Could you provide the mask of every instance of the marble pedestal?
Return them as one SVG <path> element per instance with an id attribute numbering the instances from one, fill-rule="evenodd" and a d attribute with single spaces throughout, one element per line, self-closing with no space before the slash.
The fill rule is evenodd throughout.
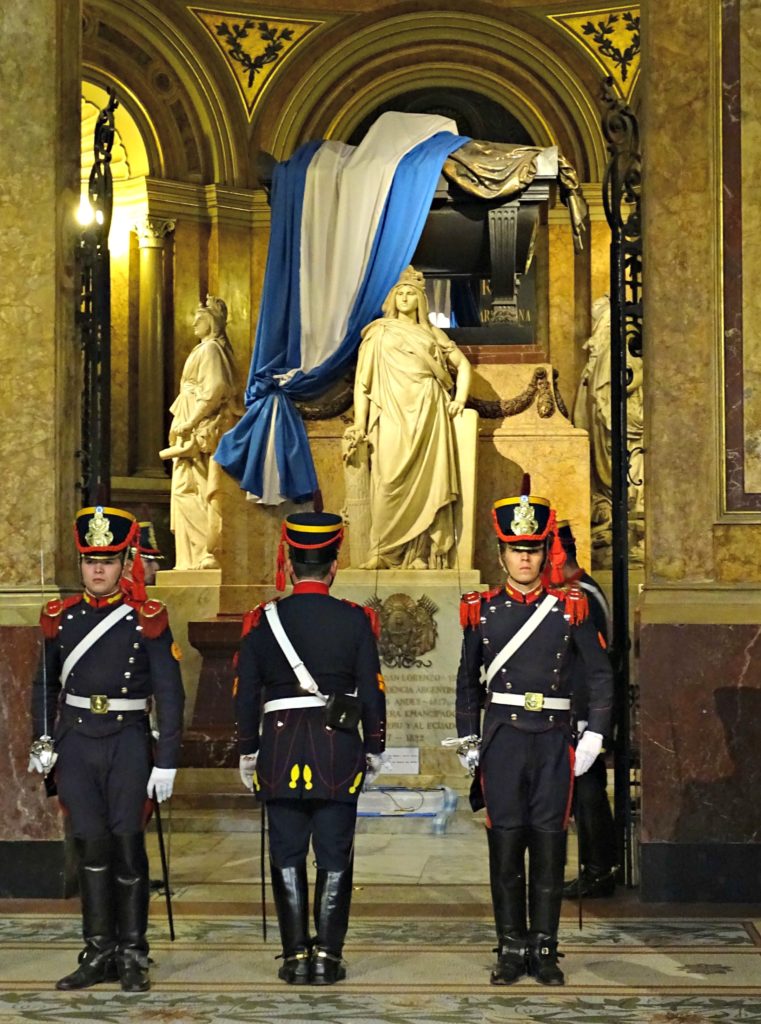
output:
<path id="1" fill-rule="evenodd" d="M 168 608 L 173 635 L 183 654 L 181 668 L 186 695 L 185 718 L 185 730 L 183 740 L 183 763 L 196 764 L 194 757 L 190 752 L 200 744 L 202 748 L 205 743 L 203 732 L 197 736 L 195 731 L 197 694 L 203 670 L 203 658 L 190 637 L 192 623 L 213 618 L 220 610 L 221 570 L 172 570 L 158 572 L 155 586 L 147 588 L 148 594 L 165 602 Z"/>
<path id="2" fill-rule="evenodd" d="M 379 610 L 382 628 L 379 649 L 387 699 L 387 746 L 390 762 L 383 774 L 384 783 L 418 788 L 445 785 L 461 793 L 469 790 L 470 780 L 453 752 L 441 747 L 441 740 L 455 735 L 455 683 L 463 633 L 459 621 L 459 606 L 462 593 L 478 589 L 481 575 L 476 571 L 437 570 L 419 571 L 410 570 L 372 571 L 348 569 L 338 575 L 332 593 L 363 605 L 370 602 Z M 394 766 L 417 761 L 419 770 L 416 774 L 400 773 Z M 433 640 L 433 646 L 422 651 L 427 637 Z"/>

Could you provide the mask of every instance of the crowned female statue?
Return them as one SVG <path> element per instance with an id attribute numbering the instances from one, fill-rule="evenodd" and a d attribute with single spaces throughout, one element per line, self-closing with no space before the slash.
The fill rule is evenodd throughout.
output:
<path id="1" fill-rule="evenodd" d="M 344 435 L 350 447 L 367 442 L 370 462 L 369 506 L 370 514 L 369 557 L 361 568 L 441 569 L 450 567 L 455 544 L 454 509 L 460 490 L 452 419 L 463 412 L 470 385 L 471 369 L 467 359 L 445 333 L 429 322 L 423 275 L 408 266 L 389 293 L 382 307 L 383 316 L 363 328 L 354 388 L 354 424 Z"/>
<path id="2" fill-rule="evenodd" d="M 159 453 L 163 459 L 173 458 L 171 493 L 171 528 L 175 536 L 177 569 L 206 569 L 220 567 L 215 554 L 220 528 L 220 517 L 213 500 L 222 470 L 211 459 L 222 435 L 234 425 L 243 413 L 233 351 L 226 333 L 227 307 L 222 299 L 209 295 L 205 304 L 200 304 L 195 313 L 193 329 L 199 341 L 189 354 L 183 367 L 179 394 L 170 408 L 173 418 L 169 433 L 170 446 Z"/>

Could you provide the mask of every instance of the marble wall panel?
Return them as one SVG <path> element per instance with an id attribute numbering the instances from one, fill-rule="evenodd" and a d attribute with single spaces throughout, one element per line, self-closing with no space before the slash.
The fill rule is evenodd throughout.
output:
<path id="1" fill-rule="evenodd" d="M 35 841 L 60 839 L 63 834 L 62 820 L 56 799 L 46 797 L 41 777 L 27 772 L 29 748 L 32 736 L 31 707 L 31 685 L 39 655 L 41 636 L 38 627 L 0 627 L 0 746 L 4 784 L 0 789 L 0 844 L 11 841 Z"/>
<path id="2" fill-rule="evenodd" d="M 592 304 L 595 300 L 610 292 L 610 230 L 606 221 L 597 219 L 590 222 L 589 235 L 590 265 L 590 292 Z"/>
<path id="3" fill-rule="evenodd" d="M 642 111 L 644 280 L 646 465 L 647 579 L 688 580 L 713 576 L 711 530 L 717 504 L 717 383 L 711 368 L 716 364 L 718 313 L 716 289 L 717 245 L 715 155 L 711 149 L 716 130 L 717 102 L 712 83 L 712 43 L 719 4 L 686 5 L 676 0 L 643 5 L 643 106 Z"/>
<path id="4" fill-rule="evenodd" d="M 178 218 L 174 232 L 174 251 L 173 328 L 174 344 L 171 387 L 172 395 L 177 393 L 185 360 L 197 342 L 192 329 L 193 319 L 199 302 L 204 301 L 209 289 L 208 281 L 207 254 L 209 226 L 197 220 Z"/>
<path id="5" fill-rule="evenodd" d="M 745 491 L 761 495 L 761 183 L 761 78 L 757 70 L 757 55 L 761 46 L 761 8 L 758 4 L 741 0 L 739 5 L 740 49 L 739 79 L 741 88 L 741 168 L 742 212 L 741 242 L 742 252 L 743 363 Z M 730 73 L 730 68 L 724 68 L 724 81 Z"/>
<path id="6" fill-rule="evenodd" d="M 110 263 L 111 267 L 111 464 L 112 476 L 126 476 L 130 470 L 130 438 L 133 415 L 131 410 L 130 395 L 130 250 L 128 245 L 123 252 L 112 255 Z"/>
<path id="7" fill-rule="evenodd" d="M 0 494 L 0 522 L 14 525 L 0 537 L 0 580 L 3 586 L 22 586 L 39 579 L 39 550 L 45 548 L 50 578 L 54 573 L 59 540 L 65 531 L 59 525 L 59 503 L 68 510 L 74 502 L 77 413 L 72 397 L 77 395 L 74 326 L 74 261 L 79 183 L 79 4 L 59 5 L 52 0 L 32 0 L 29 4 L 4 6 L 1 26 L 3 59 L 0 63 L 0 122 L 3 126 L 3 170 L 0 209 L 0 259 L 3 269 L 3 286 L 0 298 L 0 356 L 5 370 L 0 381 L 0 417 L 2 428 L 4 485 Z M 29 40 L 47 59 L 29 62 Z"/>
<path id="8" fill-rule="evenodd" d="M 642 817 L 641 838 L 644 843 L 761 843 L 761 804 L 754 796 L 761 781 L 761 750 L 758 724 L 761 719 L 761 679 L 757 670 L 761 653 L 761 627 L 757 625 L 649 624 L 641 626 L 639 663 L 642 770 Z"/>
<path id="9" fill-rule="evenodd" d="M 244 223 L 230 223 L 220 220 L 212 224 L 209 248 L 209 292 L 223 298 L 227 304 L 229 313 L 228 332 L 242 379 L 243 384 L 248 372 L 253 333 L 251 287 L 251 230 L 249 225 Z"/>
<path id="10" fill-rule="evenodd" d="M 549 269 L 548 278 L 549 300 L 549 360 L 557 370 L 566 397 L 570 398 L 578 376 L 576 372 L 576 357 L 574 352 L 575 326 L 575 257 L 570 229 L 566 224 L 558 224 L 551 221 L 548 226 L 548 251 Z"/>

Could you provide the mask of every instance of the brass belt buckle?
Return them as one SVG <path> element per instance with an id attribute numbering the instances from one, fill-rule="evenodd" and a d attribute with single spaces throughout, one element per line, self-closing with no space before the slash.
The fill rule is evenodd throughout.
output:
<path id="1" fill-rule="evenodd" d="M 544 701 L 544 694 L 533 692 L 526 692 L 524 695 L 524 709 L 528 711 L 540 711 L 543 709 Z"/>
<path id="2" fill-rule="evenodd" d="M 98 694 L 90 696 L 90 709 L 93 714 L 104 714 L 108 712 L 109 708 L 109 698 L 105 695 Z"/>

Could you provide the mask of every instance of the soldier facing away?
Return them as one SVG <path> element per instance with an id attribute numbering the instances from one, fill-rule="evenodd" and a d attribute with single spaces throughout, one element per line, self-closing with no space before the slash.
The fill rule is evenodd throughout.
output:
<path id="1" fill-rule="evenodd" d="M 379 772 L 385 744 L 385 694 L 370 611 L 329 596 L 343 532 L 341 516 L 315 512 L 291 514 L 283 523 L 278 562 L 278 589 L 284 589 L 286 573 L 295 587 L 289 597 L 256 607 L 244 619 L 235 692 L 241 779 L 265 803 L 269 822 L 271 878 L 281 937 L 283 963 L 277 975 L 288 984 L 330 985 L 346 977 L 341 955 L 348 926 L 352 886 L 354 836 L 359 792 Z M 313 911 L 316 937 L 309 937 L 307 857 L 311 838 L 317 866 Z"/>
<path id="2" fill-rule="evenodd" d="M 520 495 L 495 502 L 493 520 L 507 577 L 506 585 L 490 592 L 466 594 L 460 607 L 464 636 L 457 681 L 456 714 L 460 759 L 475 775 L 471 801 L 474 808 L 486 806 L 491 888 L 498 943 L 498 961 L 491 973 L 491 984 L 507 986 L 528 973 L 543 985 L 563 985 L 564 977 L 558 965 L 558 932 L 563 886 L 567 831 L 574 777 L 587 771 L 599 753 L 609 723 L 612 698 L 612 677 L 608 658 L 599 643 L 583 590 L 575 586 L 561 587 L 564 554 L 556 535 L 555 514 L 546 499 L 531 495 L 529 478 L 525 477 Z M 571 731 L 571 673 L 576 657 L 582 658 L 589 695 L 589 723 L 574 752 Z M 527 919 L 525 865 L 527 850 L 529 867 Z M 550 574 L 546 585 L 542 573 L 548 555 Z M 481 683 L 482 668 L 485 672 L 486 686 Z"/>
<path id="3" fill-rule="evenodd" d="M 118 978 L 125 992 L 145 991 L 149 988 L 147 927 L 150 877 L 143 833 L 151 811 L 151 800 L 162 801 L 171 796 L 180 748 L 184 700 L 177 645 L 173 641 L 164 604 L 145 598 L 139 554 L 135 558 L 132 581 L 126 590 L 120 585 L 124 562 L 130 545 L 136 545 L 140 526 L 129 512 L 100 506 L 82 509 L 76 516 L 76 540 L 84 589 L 80 594 L 47 603 L 41 612 L 44 652 L 33 685 L 34 740 L 28 769 L 45 775 L 50 790 L 55 786 L 67 817 L 79 860 L 79 880 L 85 945 L 77 969 L 57 982 L 58 990 L 80 989 Z M 153 750 L 148 710 L 155 701 L 159 735 Z"/>

